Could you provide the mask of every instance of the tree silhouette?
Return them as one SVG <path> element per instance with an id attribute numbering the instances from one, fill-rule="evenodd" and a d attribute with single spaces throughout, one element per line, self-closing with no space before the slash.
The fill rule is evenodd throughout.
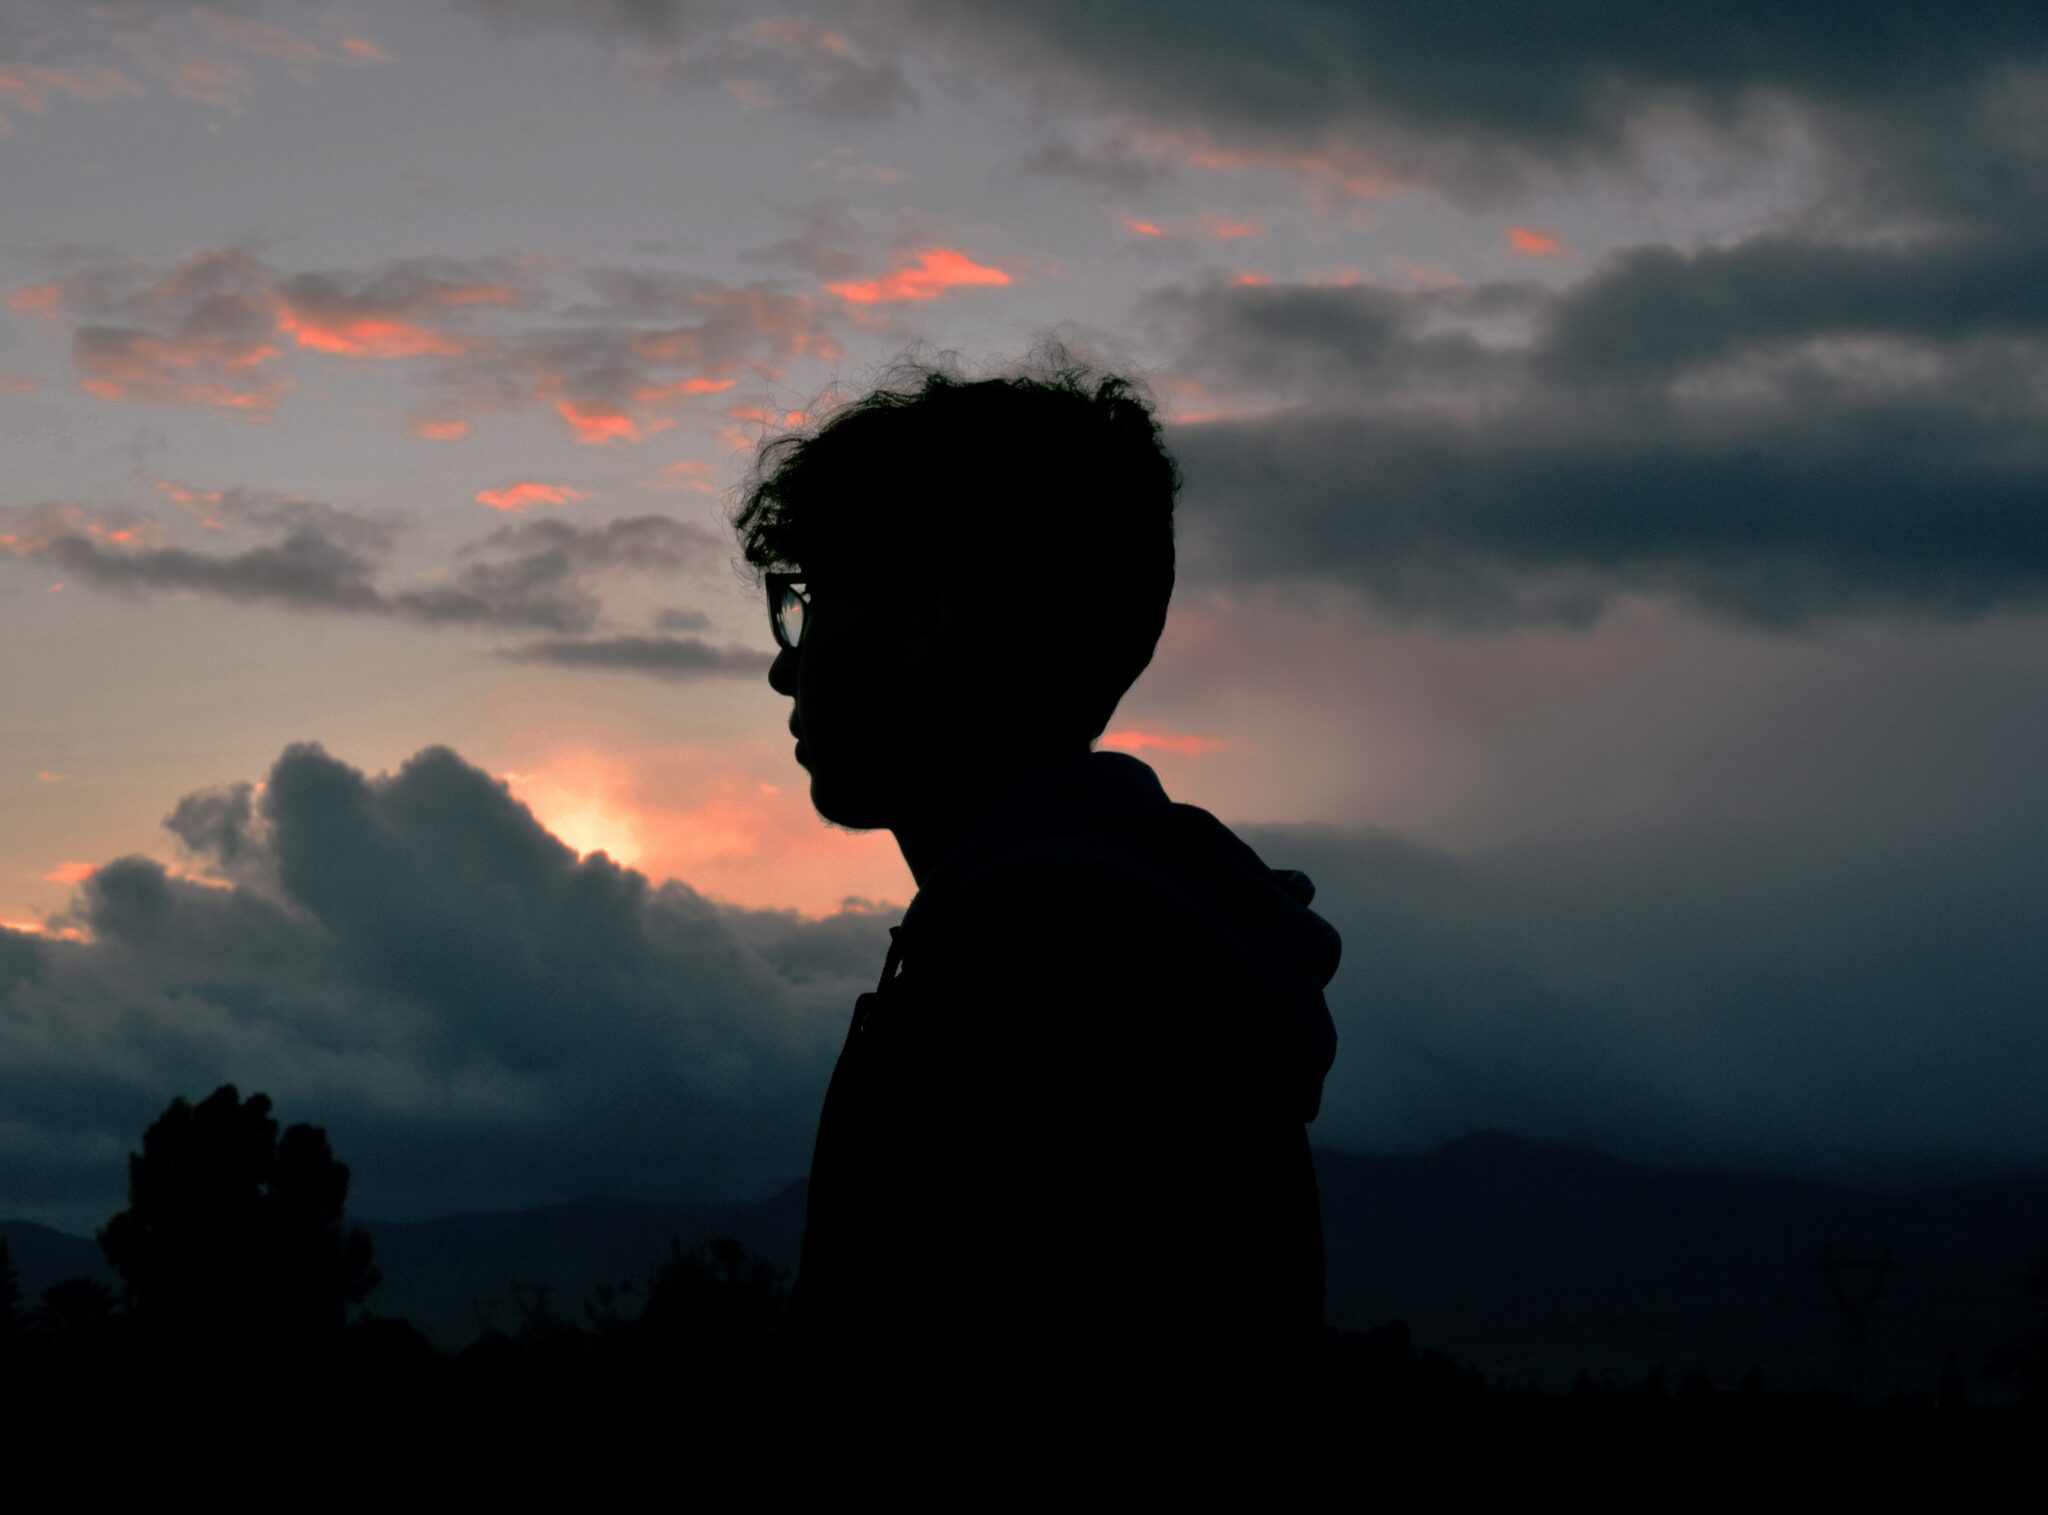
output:
<path id="1" fill-rule="evenodd" d="M 63 1280 L 42 1290 L 34 1319 L 44 1334 L 60 1342 L 74 1343 L 104 1331 L 113 1323 L 118 1302 L 111 1287 L 100 1280 L 81 1276 Z"/>
<path id="2" fill-rule="evenodd" d="M 787 1294 L 779 1270 L 732 1238 L 719 1238 L 688 1252 L 672 1238 L 669 1256 L 656 1268 L 649 1286 L 641 1319 L 653 1340 L 663 1348 L 731 1363 L 757 1357 L 775 1336 Z"/>
<path id="3" fill-rule="evenodd" d="M 2027 1402 L 2038 1410 L 2048 1410 L 2048 1258 L 2043 1258 L 2028 1271 L 2024 1286 L 2025 1298 L 2035 1304 L 2035 1314 L 2021 1336 L 1995 1353 L 1984 1371 L 1988 1380 L 2016 1381 Z"/>
<path id="4" fill-rule="evenodd" d="M 99 1232 L 99 1243 L 122 1279 L 138 1326 L 149 1339 L 179 1352 L 233 1361 L 300 1362 L 335 1344 L 345 1324 L 347 1307 L 364 1299 L 379 1282 L 367 1234 L 342 1222 L 350 1170 L 332 1157 L 323 1129 L 296 1123 L 279 1136 L 268 1097 L 253 1093 L 245 1103 L 228 1084 L 195 1106 L 178 1097 L 144 1135 L 142 1152 L 129 1157 L 130 1204 Z"/>
<path id="5" fill-rule="evenodd" d="M 11 1337 L 20 1329 L 22 1297 L 17 1269 L 12 1256 L 11 1247 L 6 1239 L 0 1237 L 0 1339 Z"/>

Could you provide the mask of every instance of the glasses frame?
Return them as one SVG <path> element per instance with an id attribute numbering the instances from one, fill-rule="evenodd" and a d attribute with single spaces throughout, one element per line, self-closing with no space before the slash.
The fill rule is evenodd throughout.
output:
<path id="1" fill-rule="evenodd" d="M 810 598 L 808 587 L 810 575 L 800 572 L 768 572 L 765 577 L 771 629 L 778 648 L 797 651 L 808 631 Z M 793 592 L 804 610 L 802 626 L 795 641 L 789 640 L 785 634 L 782 619 L 784 596 Z"/>

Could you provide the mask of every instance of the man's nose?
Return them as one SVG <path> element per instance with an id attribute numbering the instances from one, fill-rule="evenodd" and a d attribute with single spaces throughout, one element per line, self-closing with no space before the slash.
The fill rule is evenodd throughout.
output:
<path id="1" fill-rule="evenodd" d="M 796 678 L 797 650 L 789 648 L 782 648 L 772 662 L 768 674 L 768 680 L 774 692 L 793 698 L 797 691 Z"/>

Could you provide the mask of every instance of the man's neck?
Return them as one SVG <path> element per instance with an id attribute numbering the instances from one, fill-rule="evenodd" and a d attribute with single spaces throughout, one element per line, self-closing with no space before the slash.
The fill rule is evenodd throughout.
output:
<path id="1" fill-rule="evenodd" d="M 960 782 L 944 786 L 935 785 L 919 797 L 914 811 L 890 826 L 915 882 L 921 888 L 938 865 L 979 827 L 1014 804 L 1046 768 L 1087 755 L 1083 750 L 979 769 Z"/>

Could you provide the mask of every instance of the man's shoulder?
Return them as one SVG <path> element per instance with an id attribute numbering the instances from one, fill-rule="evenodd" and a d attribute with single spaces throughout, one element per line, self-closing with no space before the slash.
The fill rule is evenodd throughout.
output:
<path id="1" fill-rule="evenodd" d="M 1157 870 L 1135 865 L 1131 856 L 1075 850 L 1021 848 L 994 860 L 950 888 L 932 911 L 933 929 L 974 935 L 1027 933 L 1050 924 L 1075 933 L 1098 933 L 1109 928 L 1174 933 L 1195 930 L 1199 924 L 1193 912 L 1161 883 Z"/>

